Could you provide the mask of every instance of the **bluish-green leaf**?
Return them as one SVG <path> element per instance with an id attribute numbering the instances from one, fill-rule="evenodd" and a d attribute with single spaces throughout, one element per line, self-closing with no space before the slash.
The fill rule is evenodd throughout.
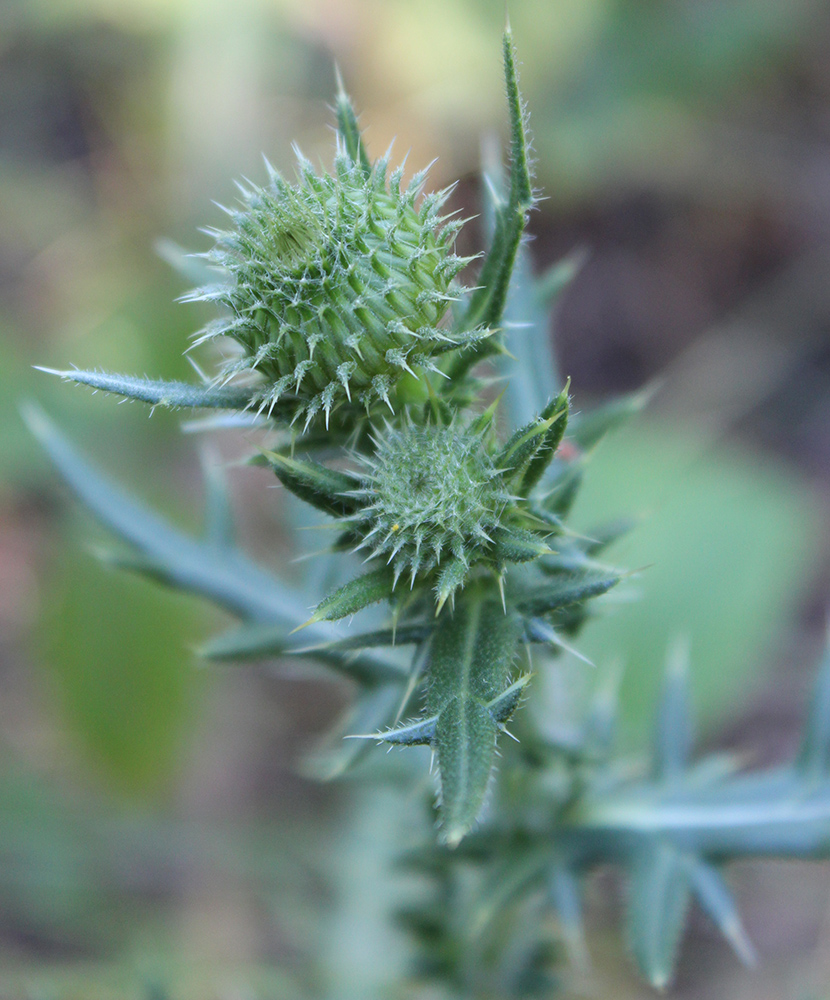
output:
<path id="1" fill-rule="evenodd" d="M 520 623 L 514 616 L 505 614 L 499 605 L 472 590 L 464 592 L 452 616 L 444 615 L 432 639 L 425 715 L 438 717 L 434 742 L 437 753 L 441 793 L 442 839 L 455 846 L 474 824 L 483 805 L 494 761 L 496 741 L 500 723 L 490 706 L 503 694 L 509 702 L 496 709 L 503 719 L 515 706 L 522 691 L 517 687 L 507 694 L 509 673 L 521 631 Z"/>
<path id="2" fill-rule="evenodd" d="M 264 464 L 272 469 L 282 484 L 300 499 L 334 517 L 344 517 L 355 512 L 358 506 L 357 499 L 349 494 L 359 486 L 359 480 L 355 477 L 312 461 L 301 461 L 273 452 L 265 452 L 254 459 L 253 464 Z"/>
<path id="3" fill-rule="evenodd" d="M 354 163 L 360 165 L 367 179 L 371 173 L 371 165 L 361 135 L 354 107 L 345 89 L 338 69 L 337 74 L 337 83 L 338 87 L 335 106 L 337 118 L 337 128 L 339 137 L 348 156 Z"/>
<path id="4" fill-rule="evenodd" d="M 213 408 L 243 410 L 251 406 L 254 399 L 253 390 L 225 387 L 199 386 L 184 382 L 148 379 L 132 376 L 95 371 L 39 369 L 48 373 L 55 374 L 67 381 L 71 381 L 127 398 L 166 408 Z"/>
<path id="5" fill-rule="evenodd" d="M 372 604 L 392 596 L 393 588 L 393 574 L 388 568 L 384 567 L 349 581 L 319 603 L 310 622 L 325 620 L 335 621 L 354 614 Z"/>
<path id="6" fill-rule="evenodd" d="M 681 638 L 675 641 L 668 655 L 666 674 L 661 702 L 657 712 L 654 757 L 655 777 L 668 781 L 679 778 L 685 770 L 688 763 L 693 740 L 691 705 L 688 684 L 689 662 L 689 639 Z"/>
<path id="7" fill-rule="evenodd" d="M 639 847 L 630 869 L 627 932 L 629 946 L 641 971 L 656 989 L 664 989 L 671 983 L 677 950 L 690 898 L 690 887 L 687 867 L 681 854 L 670 844 L 656 838 L 650 838 Z"/>
<path id="8" fill-rule="evenodd" d="M 540 616 L 601 595 L 613 588 L 621 579 L 620 574 L 611 571 L 595 570 L 586 570 L 570 573 L 561 573 L 520 596 L 516 601 L 516 605 L 522 613 L 534 616 Z"/>
<path id="9" fill-rule="evenodd" d="M 830 779 L 830 641 L 818 670 L 797 763 L 799 770 L 806 775 L 815 779 Z"/>
<path id="10" fill-rule="evenodd" d="M 713 865 L 698 858 L 691 858 L 688 863 L 692 887 L 702 908 L 713 921 L 731 946 L 738 957 L 746 966 L 753 967 L 757 962 L 755 951 L 742 923 L 733 895 L 720 870 Z"/>
<path id="11" fill-rule="evenodd" d="M 587 970 L 589 961 L 584 929 L 581 885 L 579 874 L 562 861 L 556 861 L 548 870 L 546 885 L 550 903 L 558 918 L 567 952 L 574 965 L 582 971 Z"/>
<path id="12" fill-rule="evenodd" d="M 472 297 L 462 324 L 467 328 L 497 326 L 503 315 L 512 273 L 522 234 L 526 224 L 527 215 L 534 202 L 528 156 L 527 119 L 518 85 L 512 36 L 509 29 L 505 32 L 503 43 L 504 68 L 510 121 L 511 143 L 509 194 L 506 201 L 496 204 L 492 242 L 479 277 L 479 287 Z"/>
<path id="13" fill-rule="evenodd" d="M 473 698 L 453 697 L 444 707 L 438 717 L 435 734 L 435 740 L 441 787 L 440 807 L 441 839 L 451 847 L 457 846 L 476 822 L 484 803 L 495 757 L 497 725 L 492 715 L 481 702 Z"/>

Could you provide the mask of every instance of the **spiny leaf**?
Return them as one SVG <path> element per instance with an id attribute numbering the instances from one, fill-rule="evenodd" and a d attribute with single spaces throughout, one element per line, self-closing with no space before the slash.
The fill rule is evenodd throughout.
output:
<path id="1" fill-rule="evenodd" d="M 569 573 L 561 573 L 529 591 L 516 601 L 516 606 L 522 613 L 534 616 L 540 616 L 565 607 L 606 593 L 620 581 L 621 575 L 612 571 L 592 570 L 586 570 Z"/>
<path id="2" fill-rule="evenodd" d="M 503 314 L 512 272 L 528 213 L 534 202 L 528 156 L 528 145 L 526 115 L 519 90 L 511 31 L 505 31 L 503 42 L 504 68 L 510 121 L 511 139 L 510 186 L 508 200 L 496 205 L 493 235 L 490 248 L 479 278 L 479 287 L 471 298 L 467 312 L 462 322 L 465 328 L 470 329 L 478 326 L 493 327 L 498 325 Z"/>
<path id="3" fill-rule="evenodd" d="M 271 468 L 285 487 L 302 500 L 335 517 L 344 517 L 353 514 L 358 508 L 357 500 L 347 494 L 357 488 L 360 482 L 357 478 L 346 473 L 331 469 L 317 462 L 296 460 L 287 456 L 272 452 L 266 452 L 252 459 L 253 464 L 265 464 Z"/>
<path id="4" fill-rule="evenodd" d="M 420 720 L 384 731 L 371 734 L 359 734 L 348 737 L 354 739 L 375 740 L 395 745 L 409 746 L 433 744 L 435 738 L 438 716 L 433 716 L 429 718 Z"/>
<path id="5" fill-rule="evenodd" d="M 71 381 L 104 391 L 157 406 L 172 408 L 213 408 L 243 410 L 251 405 L 254 397 L 251 390 L 225 387 L 199 386 L 184 382 L 146 379 L 132 376 L 94 371 L 72 370 L 56 370 L 37 366 L 38 370 L 57 375 L 67 381 Z"/>
<path id="6" fill-rule="evenodd" d="M 493 534 L 493 556 L 501 562 L 507 562 L 520 563 L 530 561 L 542 555 L 550 554 L 551 550 L 544 538 L 528 530 L 519 528 L 500 527 Z"/>
<path id="7" fill-rule="evenodd" d="M 542 418 L 552 419 L 552 422 L 540 447 L 530 460 L 524 473 L 519 491 L 521 495 L 527 497 L 539 481 L 552 460 L 564 436 L 568 424 L 569 401 L 568 393 L 570 385 L 569 379 L 561 393 L 553 399 L 541 414 Z"/>
<path id="8" fill-rule="evenodd" d="M 627 933 L 629 945 L 641 971 L 655 988 L 663 990 L 671 983 L 676 953 L 690 898 L 689 876 L 683 857 L 673 846 L 656 838 L 649 838 L 639 847 L 630 870 L 629 903 L 627 917 Z"/>
<path id="9" fill-rule="evenodd" d="M 336 70 L 338 88 L 336 98 L 337 129 L 347 154 L 354 163 L 359 163 L 367 179 L 371 174 L 371 165 L 361 135 L 354 107 L 350 98 L 345 90 L 339 69 Z"/>
<path id="10" fill-rule="evenodd" d="M 520 625 L 515 616 L 505 614 L 500 607 L 474 592 L 465 592 L 453 615 L 442 619 L 433 637 L 429 666 L 429 683 L 426 702 L 426 715 L 437 716 L 434 744 L 437 752 L 441 791 L 442 840 L 454 847 L 476 822 L 484 801 L 494 760 L 496 741 L 501 719 L 506 718 L 519 700 L 523 684 L 504 691 L 520 633 Z"/>
<path id="11" fill-rule="evenodd" d="M 757 964 L 757 956 L 750 940 L 744 928 L 733 896 L 720 871 L 713 865 L 699 858 L 691 858 L 688 863 L 692 886 L 702 908 L 713 921 L 729 943 L 740 960 L 750 968 Z"/>
<path id="12" fill-rule="evenodd" d="M 366 607 L 391 596 L 393 587 L 393 575 L 387 567 L 363 575 L 348 582 L 326 598 L 318 605 L 309 623 L 323 620 L 334 621 L 354 614 Z"/>
<path id="13" fill-rule="evenodd" d="M 420 720 L 382 732 L 371 734 L 363 734 L 351 737 L 358 739 L 372 739 L 396 745 L 422 745 L 435 743 L 437 726 L 440 715 L 435 715 L 428 718 Z M 515 681 L 505 692 L 488 702 L 486 707 L 496 724 L 502 724 L 509 720 L 518 705 L 530 678 L 528 674 Z"/>
<path id="14" fill-rule="evenodd" d="M 540 416 L 515 432 L 493 460 L 496 468 L 502 470 L 507 480 L 518 479 L 520 474 L 544 446 L 550 429 L 562 416 L 561 412 L 553 416 L 547 417 Z"/>
<path id="15" fill-rule="evenodd" d="M 497 723 L 502 724 L 509 721 L 519 704 L 530 679 L 530 674 L 525 674 L 512 684 L 502 693 L 487 703 L 487 708 Z"/>
<path id="16" fill-rule="evenodd" d="M 451 698 L 438 717 L 435 738 L 441 787 L 440 807 L 442 840 L 451 847 L 456 847 L 478 819 L 486 794 L 495 756 L 497 729 L 495 721 L 484 705 L 473 698 Z"/>

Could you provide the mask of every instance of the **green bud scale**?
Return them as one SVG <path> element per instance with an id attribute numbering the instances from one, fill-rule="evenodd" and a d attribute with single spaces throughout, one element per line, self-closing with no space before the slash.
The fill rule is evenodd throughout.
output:
<path id="1" fill-rule="evenodd" d="M 450 190 L 421 196 L 425 171 L 402 188 L 402 166 L 387 176 L 387 158 L 370 165 L 349 155 L 341 138 L 332 175 L 316 173 L 309 162 L 300 156 L 298 184 L 292 186 L 271 168 L 267 187 L 241 186 L 242 208 L 226 210 L 235 224 L 231 231 L 210 230 L 217 243 L 206 257 L 226 273 L 227 282 L 195 290 L 187 299 L 218 302 L 226 314 L 200 332 L 198 343 L 222 336 L 236 341 L 240 352 L 226 363 L 219 379 L 224 382 L 246 372 L 259 375 L 254 402 L 262 411 L 288 413 L 293 421 L 303 416 L 306 426 L 321 412 L 327 421 L 332 410 L 342 406 L 370 408 L 387 403 L 402 378 L 438 369 L 433 358 L 481 337 L 481 331 L 454 333 L 442 325 L 451 301 L 459 294 L 452 280 L 468 261 L 452 252 L 460 223 L 440 214 Z"/>

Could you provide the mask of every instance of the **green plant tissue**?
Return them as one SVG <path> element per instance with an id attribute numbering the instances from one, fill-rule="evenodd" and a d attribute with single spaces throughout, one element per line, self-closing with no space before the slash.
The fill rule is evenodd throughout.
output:
<path id="1" fill-rule="evenodd" d="M 650 739 L 651 721 L 663 676 L 667 648 L 677 634 L 688 635 L 695 664 L 692 680 L 696 714 L 704 728 L 717 722 L 770 661 L 770 648 L 792 617 L 815 565 L 816 545 L 823 529 L 817 503 L 806 481 L 794 470 L 768 455 L 758 455 L 736 445 L 709 447 L 688 426 L 681 429 L 652 419 L 637 422 L 604 442 L 593 456 L 575 510 L 575 524 L 588 533 L 601 522 L 619 516 L 621 501 L 629 513 L 643 517 L 639 526 L 612 549 L 606 558 L 633 569 L 646 567 L 628 586 L 638 597 L 617 612 L 597 617 L 583 633 L 579 647 L 599 665 L 621 657 L 625 667 L 620 710 L 620 739 L 627 747 L 640 747 Z"/>

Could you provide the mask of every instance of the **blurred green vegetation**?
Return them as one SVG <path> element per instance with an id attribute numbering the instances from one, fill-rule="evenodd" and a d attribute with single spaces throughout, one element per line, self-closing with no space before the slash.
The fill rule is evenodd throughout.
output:
<path id="1" fill-rule="evenodd" d="M 210 199 L 232 201 L 234 176 L 262 177 L 260 153 L 290 171 L 292 139 L 311 157 L 329 158 L 328 111 L 336 57 L 363 116 L 373 154 L 395 138 L 415 169 L 436 156 L 435 186 L 477 171 L 481 134 L 504 128 L 498 41 L 505 9 L 501 0 L 237 0 L 8 0 L 0 6 L 0 477 L 2 498 L 47 488 L 50 473 L 15 412 L 19 397 L 34 396 L 134 489 L 182 515 L 198 496 L 175 419 L 64 387 L 30 366 L 96 366 L 170 378 L 190 376 L 182 351 L 205 316 L 173 301 L 187 286 L 153 251 L 159 236 L 204 250 L 197 227 L 220 218 Z M 99 568 L 80 549 L 78 532 L 59 544 L 50 529 L 39 623 L 32 644 L 47 693 L 38 709 L 79 751 L 62 789 L 40 779 L 24 745 L 4 746 L 0 798 L 7 859 L 0 885 L 0 966 L 14 958 L 15 971 L 0 973 L 0 990 L 15 998 L 140 997 L 142 940 L 162 936 L 152 898 L 131 898 L 127 880 L 95 871 L 101 855 L 169 837 L 172 788 L 204 696 L 187 648 L 208 630 L 206 614 L 192 602 Z M 768 162 L 732 139 L 735 131 L 789 128 L 793 65 L 814 65 L 829 19 L 819 0 L 683 0 L 511 0 L 510 9 L 534 131 L 539 184 L 550 199 L 533 221 L 541 235 L 556 226 L 557 213 L 578 206 L 594 211 L 626 189 L 672 191 L 683 201 L 748 202 L 794 196 L 773 186 Z M 623 511 L 646 515 L 636 533 L 612 553 L 624 566 L 651 566 L 632 584 L 643 596 L 592 625 L 584 646 L 599 665 L 619 654 L 625 661 L 623 741 L 631 748 L 642 742 L 667 644 L 679 630 L 691 635 L 696 701 L 705 726 L 721 720 L 772 659 L 819 557 L 820 516 L 802 475 L 735 442 L 712 451 L 690 430 L 653 419 L 607 440 L 592 460 L 577 515 L 586 531 Z M 249 996 L 293 995 L 279 972 L 224 973 L 167 953 L 162 963 L 178 997 L 209 996 L 207 983 L 248 984 Z M 118 831 L 125 812 L 157 796 L 163 818 L 125 843 Z M 312 893 L 255 875 L 281 911 Z M 232 858 L 251 834 L 246 818 L 215 857 Z M 276 835 L 256 855 L 292 857 Z M 148 859 L 148 869 L 164 872 L 166 848 Z M 73 798 L 91 781 L 95 807 Z M 9 644 L 9 659 L 21 656 L 22 641 Z M 67 976 L 67 955 L 80 966 Z"/>
<path id="2" fill-rule="evenodd" d="M 621 693 L 621 738 L 624 746 L 644 749 L 663 680 L 667 650 L 679 634 L 688 638 L 692 652 L 691 686 L 702 725 L 708 730 L 729 715 L 747 692 L 757 688 L 767 668 L 773 664 L 819 561 L 816 540 L 823 536 L 824 520 L 817 500 L 797 470 L 732 445 L 713 447 L 691 427 L 641 420 L 602 444 L 592 458 L 574 516 L 585 533 L 619 515 L 621 502 L 640 520 L 633 532 L 616 545 L 608 557 L 632 569 L 644 567 L 630 586 L 637 598 L 615 606 L 611 600 L 582 636 L 579 647 L 599 665 L 621 658 L 625 669 Z"/>

